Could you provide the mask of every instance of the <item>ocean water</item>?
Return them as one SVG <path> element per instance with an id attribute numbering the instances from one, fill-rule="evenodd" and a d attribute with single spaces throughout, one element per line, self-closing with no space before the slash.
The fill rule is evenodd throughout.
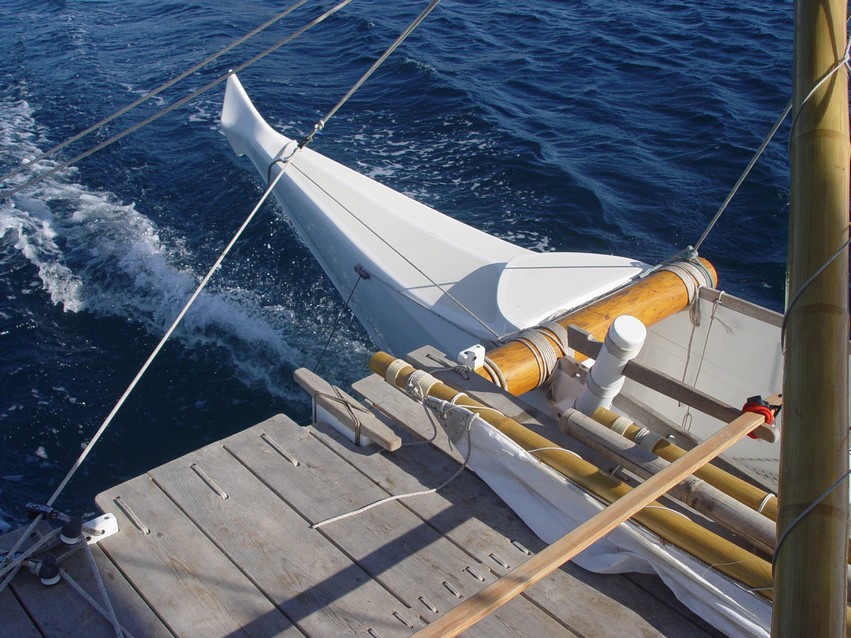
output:
<path id="1" fill-rule="evenodd" d="M 789 98 L 791 79 L 791 3 L 558 0 L 445 0 L 328 124 L 311 147 L 483 230 L 538 250 L 601 251 L 657 262 L 695 241 Z M 246 161 L 235 157 L 217 125 L 222 85 L 78 164 L 0 203 L 0 531 L 24 520 L 23 504 L 48 498 L 259 196 L 263 186 Z M 275 205 L 269 205 L 254 222 L 57 503 L 66 512 L 92 513 L 94 493 L 282 410 L 306 422 L 309 404 L 291 378 L 294 368 L 314 365 L 338 316 L 343 318 L 318 371 L 342 385 L 362 376 L 372 346 Z M 0 11 L 0 172 L 5 173 L 118 109 L 269 19 L 288 5 L 267 0 L 101 0 L 84 2 L 3 0 Z M 295 138 L 305 135 L 427 3 L 355 0 L 333 17 L 239 74 L 243 83 L 269 122 Z M 779 311 L 783 303 L 788 186 L 786 125 L 700 252 L 717 267 L 722 288 Z M 299 28 L 333 3 L 314 1 L 181 83 L 59 154 L 53 162 L 70 158 L 194 91 Z M 3 185 L 22 184 L 25 172 Z"/>

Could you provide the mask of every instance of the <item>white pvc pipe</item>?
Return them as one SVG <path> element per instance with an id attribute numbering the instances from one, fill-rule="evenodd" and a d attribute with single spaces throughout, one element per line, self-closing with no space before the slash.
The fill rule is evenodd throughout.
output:
<path id="1" fill-rule="evenodd" d="M 585 387 L 573 406 L 581 412 L 590 416 L 593 411 L 599 407 L 611 408 L 612 401 L 624 384 L 625 379 L 621 373 L 626 363 L 637 356 L 646 338 L 647 332 L 641 321 L 629 315 L 623 315 L 615 319 L 608 331 L 598 357 L 587 375 Z"/>

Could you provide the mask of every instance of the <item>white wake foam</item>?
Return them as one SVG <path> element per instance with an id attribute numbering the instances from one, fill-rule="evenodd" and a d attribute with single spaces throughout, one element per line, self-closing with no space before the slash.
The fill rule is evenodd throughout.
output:
<path id="1" fill-rule="evenodd" d="M 131 204 L 120 203 L 112 193 L 94 191 L 74 181 L 75 170 L 64 170 L 26 191 L 0 203 L 0 251 L 15 251 L 36 268 L 38 278 L 53 303 L 72 313 L 84 311 L 103 316 L 116 316 L 142 325 L 155 336 L 163 333 L 189 298 L 208 266 L 194 264 L 194 258 L 179 239 L 164 240 L 158 225 Z M 215 289 L 203 292 L 175 335 L 191 349 L 202 354 L 212 348 L 223 348 L 240 378 L 249 386 L 262 386 L 272 395 L 293 399 L 283 387 L 283 375 L 293 367 L 309 364 L 316 355 L 327 325 L 304 316 L 304 300 L 290 295 L 287 282 L 279 282 L 278 305 L 272 306 L 263 301 L 266 291 L 246 289 L 224 283 L 217 275 Z M 48 144 L 33 117 L 33 109 L 25 102 L 0 101 L 0 156 L 9 168 L 37 155 Z M 365 349 L 357 336 L 353 336 L 348 349 L 362 356 Z M 27 171 L 11 179 L 15 185 L 27 180 Z M 279 303 L 289 304 L 288 297 L 295 306 L 283 311 Z"/>

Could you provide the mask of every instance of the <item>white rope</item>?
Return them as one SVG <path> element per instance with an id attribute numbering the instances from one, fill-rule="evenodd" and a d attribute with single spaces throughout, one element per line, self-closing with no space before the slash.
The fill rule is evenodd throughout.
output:
<path id="1" fill-rule="evenodd" d="M 456 471 L 445 481 L 437 487 L 426 490 L 397 495 L 393 495 L 383 498 L 357 509 L 310 525 L 310 529 L 317 529 L 329 524 L 362 514 L 374 508 L 393 501 L 427 495 L 435 493 L 448 485 L 456 479 L 464 470 L 468 465 L 472 450 L 471 435 L 470 430 L 472 423 L 479 416 L 475 414 L 467 428 L 466 434 L 467 440 L 467 450 L 462 463 Z"/>
<path id="2" fill-rule="evenodd" d="M 664 437 L 646 428 L 641 428 L 634 436 L 633 441 L 636 445 L 645 449 L 653 453 L 653 449 L 660 441 L 664 440 Z"/>
<path id="3" fill-rule="evenodd" d="M 525 451 L 531 455 L 538 453 L 536 452 L 548 451 L 552 451 L 563 452 L 574 456 L 579 459 L 582 459 L 581 455 L 571 450 L 562 447 L 556 446 L 547 446 L 549 447 L 534 448 Z"/>
<path id="4" fill-rule="evenodd" d="M 31 534 L 38 521 L 38 517 L 18 539 L 18 540 L 7 553 L 5 558 L 0 564 L 0 577 L 6 577 L 0 584 L 0 593 L 5 589 L 17 573 L 24 561 L 39 550 L 42 546 L 55 539 L 60 534 L 61 529 L 57 528 L 48 533 L 26 550 L 20 554 L 16 553 L 27 539 L 31 538 Z"/>
<path id="5" fill-rule="evenodd" d="M 484 357 L 484 367 L 496 385 L 502 389 L 508 390 L 508 384 L 506 379 L 500 368 L 498 366 L 493 360 L 486 356 Z"/>
<path id="6" fill-rule="evenodd" d="M 104 618 L 109 619 L 109 614 L 94 598 L 79 585 L 66 570 L 60 568 L 60 574 L 65 581 L 72 586 L 74 590 L 90 604 L 94 610 L 101 614 Z M 122 636 L 125 638 L 133 638 L 133 635 L 119 623 L 116 632 L 119 637 Z M 120 634 L 117 633 L 120 629 Z"/>
<path id="7" fill-rule="evenodd" d="M 78 542 L 82 543 L 91 571 L 95 578 L 99 592 L 104 603 L 108 616 L 107 616 L 113 626 L 117 638 L 123 638 L 124 634 L 124 630 L 119 622 L 115 611 L 108 594 L 102 579 L 90 547 L 86 541 L 81 538 Z"/>
<path id="8" fill-rule="evenodd" d="M 759 505 L 756 511 L 761 514 L 766 505 L 770 502 L 771 498 L 776 498 L 775 494 L 769 492 L 762 500 Z"/>
<path id="9" fill-rule="evenodd" d="M 389 364 L 385 372 L 385 381 L 392 385 L 397 385 L 397 378 L 402 369 L 410 365 L 402 359 L 396 359 Z"/>

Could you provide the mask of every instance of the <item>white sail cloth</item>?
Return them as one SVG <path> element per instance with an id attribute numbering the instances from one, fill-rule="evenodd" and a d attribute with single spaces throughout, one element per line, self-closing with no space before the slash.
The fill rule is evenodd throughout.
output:
<path id="1" fill-rule="evenodd" d="M 750 591 L 671 544 L 665 543 L 639 525 L 627 521 L 572 560 L 585 569 L 600 573 L 640 572 L 658 574 L 681 602 L 716 628 L 732 637 L 769 637 L 772 607 L 766 599 Z M 471 428 L 472 449 L 468 464 L 523 520 L 545 542 L 552 543 L 601 510 L 602 504 L 527 452 L 497 430 L 480 419 L 475 419 Z M 467 454 L 467 441 L 463 437 L 459 444 L 460 452 Z"/>

